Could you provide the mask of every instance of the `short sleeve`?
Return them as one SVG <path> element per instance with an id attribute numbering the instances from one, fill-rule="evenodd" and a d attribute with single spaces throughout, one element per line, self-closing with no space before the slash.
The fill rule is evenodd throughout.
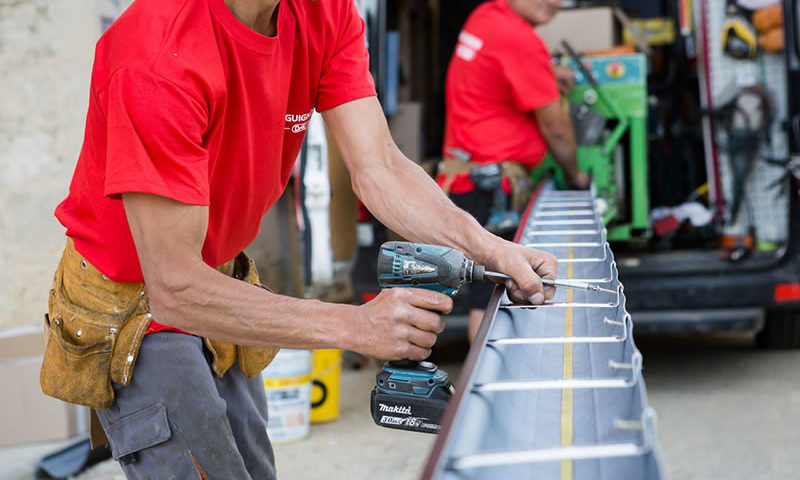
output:
<path id="1" fill-rule="evenodd" d="M 503 41 L 504 45 L 499 48 L 497 57 L 511 90 L 516 107 L 521 111 L 532 111 L 551 103 L 559 98 L 559 93 L 548 50 L 539 36 L 531 28 L 529 35 L 515 37 Z"/>
<path id="2" fill-rule="evenodd" d="M 331 49 L 327 52 L 318 87 L 318 93 L 316 109 L 321 112 L 350 101 L 376 95 L 374 83 L 369 70 L 369 58 L 365 41 L 365 24 L 359 15 L 353 0 L 340 0 L 334 3 L 341 5 L 338 23 L 336 31 L 338 36 L 337 41 L 332 42 Z"/>
<path id="3" fill-rule="evenodd" d="M 209 204 L 208 154 L 203 145 L 203 136 L 208 124 L 207 109 L 177 85 L 153 73 L 136 69 L 123 69 L 114 74 L 107 88 L 100 96 L 105 98 L 107 121 L 107 150 L 105 172 L 104 194 L 112 198 L 127 192 L 148 193 L 166 197 L 187 204 L 205 205 Z"/>

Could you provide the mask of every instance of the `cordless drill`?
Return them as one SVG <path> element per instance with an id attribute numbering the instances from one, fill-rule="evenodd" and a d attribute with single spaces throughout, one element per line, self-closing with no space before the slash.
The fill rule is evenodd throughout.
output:
<path id="1" fill-rule="evenodd" d="M 386 362 L 376 377 L 376 385 L 371 394 L 371 412 L 376 425 L 392 428 L 430 433 L 437 433 L 440 428 L 440 422 L 448 402 L 455 392 L 454 386 L 446 372 L 438 368 L 434 363 L 405 360 Z M 386 242 L 380 248 L 377 271 L 381 288 L 412 287 L 429 289 L 453 296 L 463 284 L 486 277 L 484 268 L 475 264 L 460 251 L 448 247 L 402 242 Z"/>
<path id="2" fill-rule="evenodd" d="M 386 362 L 376 377 L 376 385 L 371 394 L 371 413 L 376 424 L 385 427 L 432 433 L 438 432 L 447 403 L 456 391 L 448 374 L 429 361 L 418 362 L 406 360 Z M 480 280 L 491 279 L 506 280 L 512 278 L 504 274 L 485 270 L 483 266 L 477 265 L 463 253 L 450 247 L 402 242 L 386 242 L 381 246 L 377 266 L 378 281 L 382 288 L 409 287 L 429 289 L 452 296 L 465 284 Z M 543 285 L 600 292 L 616 295 L 616 291 L 579 281 L 541 278 Z"/>

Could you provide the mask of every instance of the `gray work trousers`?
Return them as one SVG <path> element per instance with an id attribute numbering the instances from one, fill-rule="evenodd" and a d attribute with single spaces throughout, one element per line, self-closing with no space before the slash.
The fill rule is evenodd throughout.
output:
<path id="1" fill-rule="evenodd" d="M 97 411 L 98 417 L 109 439 L 114 459 L 119 461 L 127 479 L 180 480 L 272 480 L 276 478 L 272 447 L 267 435 L 267 403 L 263 383 L 259 377 L 248 379 L 236 363 L 221 379 L 212 371 L 210 354 L 199 337 L 173 332 L 159 332 L 145 336 L 129 387 L 115 386 L 115 401 L 109 409 Z"/>

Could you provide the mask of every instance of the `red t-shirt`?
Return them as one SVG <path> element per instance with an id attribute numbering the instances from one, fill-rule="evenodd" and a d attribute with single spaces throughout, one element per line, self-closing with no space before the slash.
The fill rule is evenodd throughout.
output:
<path id="1" fill-rule="evenodd" d="M 448 148 L 456 147 L 470 153 L 472 160 L 479 163 L 499 162 L 506 160 L 516 161 L 530 167 L 536 166 L 545 156 L 547 149 L 532 112 L 557 100 L 559 95 L 547 47 L 530 24 L 512 10 L 505 0 L 494 0 L 481 5 L 470 15 L 459 36 L 459 40 L 449 65 L 446 83 L 446 125 L 443 154 L 448 157 Z M 459 175 L 450 187 L 452 193 L 465 193 L 475 188 L 467 175 Z M 444 178 L 437 179 L 442 185 Z"/>
<path id="2" fill-rule="evenodd" d="M 119 282 L 144 281 L 120 195 L 126 192 L 143 192 L 170 198 L 183 203 L 209 206 L 208 232 L 202 250 L 203 260 L 213 268 L 233 258 L 257 236 L 262 216 L 283 193 L 300 149 L 312 109 L 323 111 L 352 100 L 375 95 L 364 38 L 364 25 L 351 0 L 281 0 L 277 14 L 277 36 L 268 38 L 244 26 L 221 0 L 136 0 L 97 42 L 84 141 L 67 198 L 56 208 L 56 215 L 74 241 L 76 249 L 108 277 Z"/>

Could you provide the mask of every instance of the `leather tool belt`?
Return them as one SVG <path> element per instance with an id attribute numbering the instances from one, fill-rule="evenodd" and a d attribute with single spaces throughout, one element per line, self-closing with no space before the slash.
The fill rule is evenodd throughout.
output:
<path id="1" fill-rule="evenodd" d="M 522 212 L 527 205 L 534 191 L 534 185 L 529 175 L 528 169 L 518 162 L 508 161 L 502 161 L 500 164 L 503 176 L 509 180 L 511 187 L 511 208 L 515 211 Z M 474 169 L 485 165 L 484 163 L 480 163 L 462 160 L 454 158 L 444 158 L 439 162 L 438 169 L 438 174 L 444 176 L 444 181 L 441 186 L 442 189 L 446 195 L 450 195 L 450 188 L 457 175 L 465 174 L 468 175 Z"/>
<path id="2" fill-rule="evenodd" d="M 130 384 L 140 347 L 152 319 L 145 283 L 116 283 L 104 275 L 75 250 L 72 240 L 68 239 L 66 247 L 55 274 L 53 287 L 49 294 L 48 313 L 45 317 L 47 344 L 40 375 L 41 388 L 45 394 L 71 403 L 84 405 L 98 409 L 106 409 L 114 403 L 114 390 L 112 385 L 125 386 Z M 238 346 L 205 338 L 204 342 L 213 356 L 212 369 L 221 377 L 237 360 L 245 375 L 252 378 L 260 373 L 274 358 L 278 349 L 266 349 Z M 217 268 L 220 272 L 261 287 L 254 262 L 241 252 L 237 257 Z"/>

